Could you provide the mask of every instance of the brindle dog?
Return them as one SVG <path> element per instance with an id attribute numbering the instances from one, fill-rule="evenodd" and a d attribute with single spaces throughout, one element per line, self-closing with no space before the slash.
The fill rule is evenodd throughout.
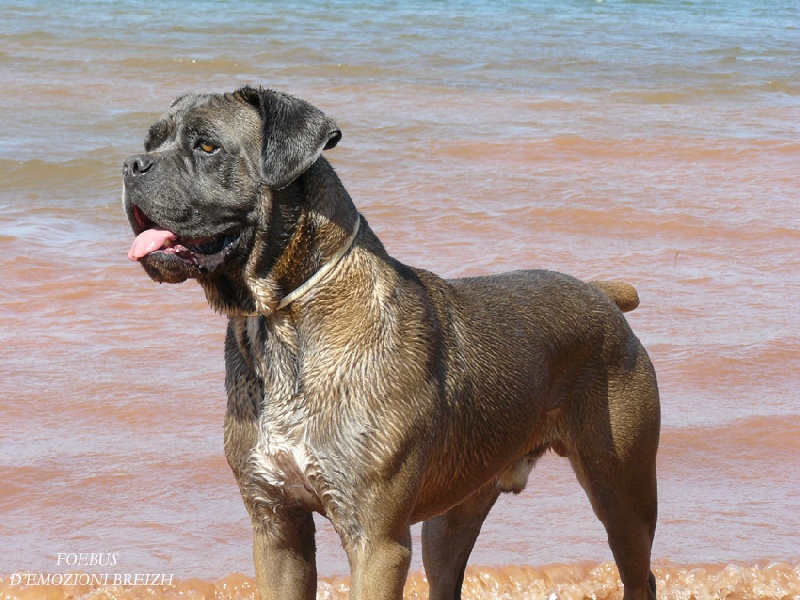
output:
<path id="1" fill-rule="evenodd" d="M 310 104 L 283 93 L 247 87 L 228 94 L 183 96 L 149 129 L 144 151 L 124 163 L 124 206 L 136 238 L 130 253 L 156 281 L 176 283 L 193 277 L 201 284 L 213 309 L 227 315 L 225 451 L 252 521 L 257 582 L 261 599 L 314 599 L 316 586 L 314 510 L 331 520 L 352 565 L 351 599 L 400 599 L 411 556 L 410 524 L 424 520 L 422 554 L 433 600 L 459 599 L 467 560 L 484 520 L 501 492 L 521 492 L 536 460 L 549 449 L 568 457 L 607 533 L 628 600 L 655 598 L 655 580 L 650 571 L 650 554 L 656 523 L 656 454 L 661 423 L 656 377 L 648 355 L 621 313 L 639 303 L 634 288 L 619 282 L 583 282 L 559 273 L 532 270 L 448 281 L 393 259 L 359 213 L 322 151 L 334 147 L 342 135 L 334 122 Z"/>

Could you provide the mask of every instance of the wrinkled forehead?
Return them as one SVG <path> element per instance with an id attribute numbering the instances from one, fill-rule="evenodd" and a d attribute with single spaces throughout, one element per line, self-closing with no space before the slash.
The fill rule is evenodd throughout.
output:
<path id="1" fill-rule="evenodd" d="M 258 144 L 260 140 L 260 116 L 255 107 L 230 94 L 192 94 L 178 97 L 168 109 L 150 128 L 145 140 L 145 149 L 149 150 L 159 146 L 168 140 L 179 140 L 189 137 L 200 137 L 222 145 Z"/>

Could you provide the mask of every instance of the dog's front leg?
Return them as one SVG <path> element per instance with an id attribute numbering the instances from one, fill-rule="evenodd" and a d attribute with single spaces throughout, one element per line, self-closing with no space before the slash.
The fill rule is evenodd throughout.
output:
<path id="1" fill-rule="evenodd" d="M 380 474 L 364 469 L 360 471 L 369 473 L 369 477 L 357 477 L 342 485 L 352 501 L 331 507 L 328 513 L 341 539 L 349 560 L 351 571 L 350 600 L 401 600 L 411 558 L 412 540 L 410 531 L 411 517 L 419 494 L 418 485 L 423 463 L 422 444 L 409 444 L 410 448 L 400 449 L 393 457 L 403 456 L 402 460 L 383 457 L 380 462 L 373 457 L 372 466 L 379 464 L 387 468 Z"/>
<path id="2" fill-rule="evenodd" d="M 411 542 L 410 527 L 406 526 L 393 534 L 388 531 L 374 531 L 365 535 L 353 544 L 347 544 L 346 548 L 351 568 L 351 583 L 350 596 L 351 600 L 402 600 L 404 585 L 410 564 L 411 552 Z"/>
<path id="3" fill-rule="evenodd" d="M 259 473 L 260 463 L 253 461 L 253 449 L 258 445 L 262 435 L 259 411 L 265 395 L 263 385 L 242 353 L 245 336 L 241 324 L 231 319 L 226 340 L 226 386 L 228 394 L 228 408 L 225 420 L 225 453 L 239 486 L 244 503 L 250 516 L 253 533 L 253 548 L 257 585 L 261 600 L 313 600 L 316 595 L 317 577 L 315 559 L 315 526 L 311 512 L 283 503 L 281 490 L 267 484 Z"/>
<path id="4" fill-rule="evenodd" d="M 312 600 L 316 597 L 317 577 L 315 558 L 315 526 L 311 513 L 296 511 L 279 511 L 268 516 L 262 515 L 253 519 L 253 529 L 254 543 L 253 547 L 257 586 L 261 600 Z"/>

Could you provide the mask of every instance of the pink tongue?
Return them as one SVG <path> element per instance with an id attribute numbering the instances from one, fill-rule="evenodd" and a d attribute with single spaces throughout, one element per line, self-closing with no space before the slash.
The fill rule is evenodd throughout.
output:
<path id="1" fill-rule="evenodd" d="M 173 233 L 159 227 L 155 227 L 144 231 L 138 235 L 134 241 L 128 254 L 128 258 L 133 261 L 137 261 L 152 252 L 160 249 L 168 242 L 176 240 L 177 236 Z"/>

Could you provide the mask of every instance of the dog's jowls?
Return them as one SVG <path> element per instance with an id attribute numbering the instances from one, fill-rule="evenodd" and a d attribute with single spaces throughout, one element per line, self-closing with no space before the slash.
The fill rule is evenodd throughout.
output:
<path id="1" fill-rule="evenodd" d="M 193 277 L 201 284 L 213 309 L 229 316 L 225 349 L 228 408 L 225 423 L 225 450 L 252 522 L 257 583 L 262 600 L 315 598 L 316 578 L 313 510 L 328 517 L 338 532 L 351 564 L 351 597 L 363 600 L 400 599 L 411 555 L 410 524 L 424 520 L 422 554 L 433 600 L 459 599 L 466 564 L 485 517 L 502 491 L 520 492 L 536 460 L 549 448 L 568 458 L 606 530 L 628 600 L 655 598 L 655 580 L 649 568 L 657 512 L 655 463 L 660 415 L 656 378 L 648 356 L 621 313 L 639 304 L 634 288 L 621 282 L 583 282 L 559 273 L 531 270 L 449 281 L 392 259 L 358 211 L 322 151 L 334 147 L 342 136 L 335 123 L 312 105 L 280 92 L 246 88 L 225 95 L 192 95 L 178 98 L 147 134 L 144 153 L 130 157 L 124 164 L 124 206 L 136 237 L 130 253 L 154 280 L 177 283 Z"/>

